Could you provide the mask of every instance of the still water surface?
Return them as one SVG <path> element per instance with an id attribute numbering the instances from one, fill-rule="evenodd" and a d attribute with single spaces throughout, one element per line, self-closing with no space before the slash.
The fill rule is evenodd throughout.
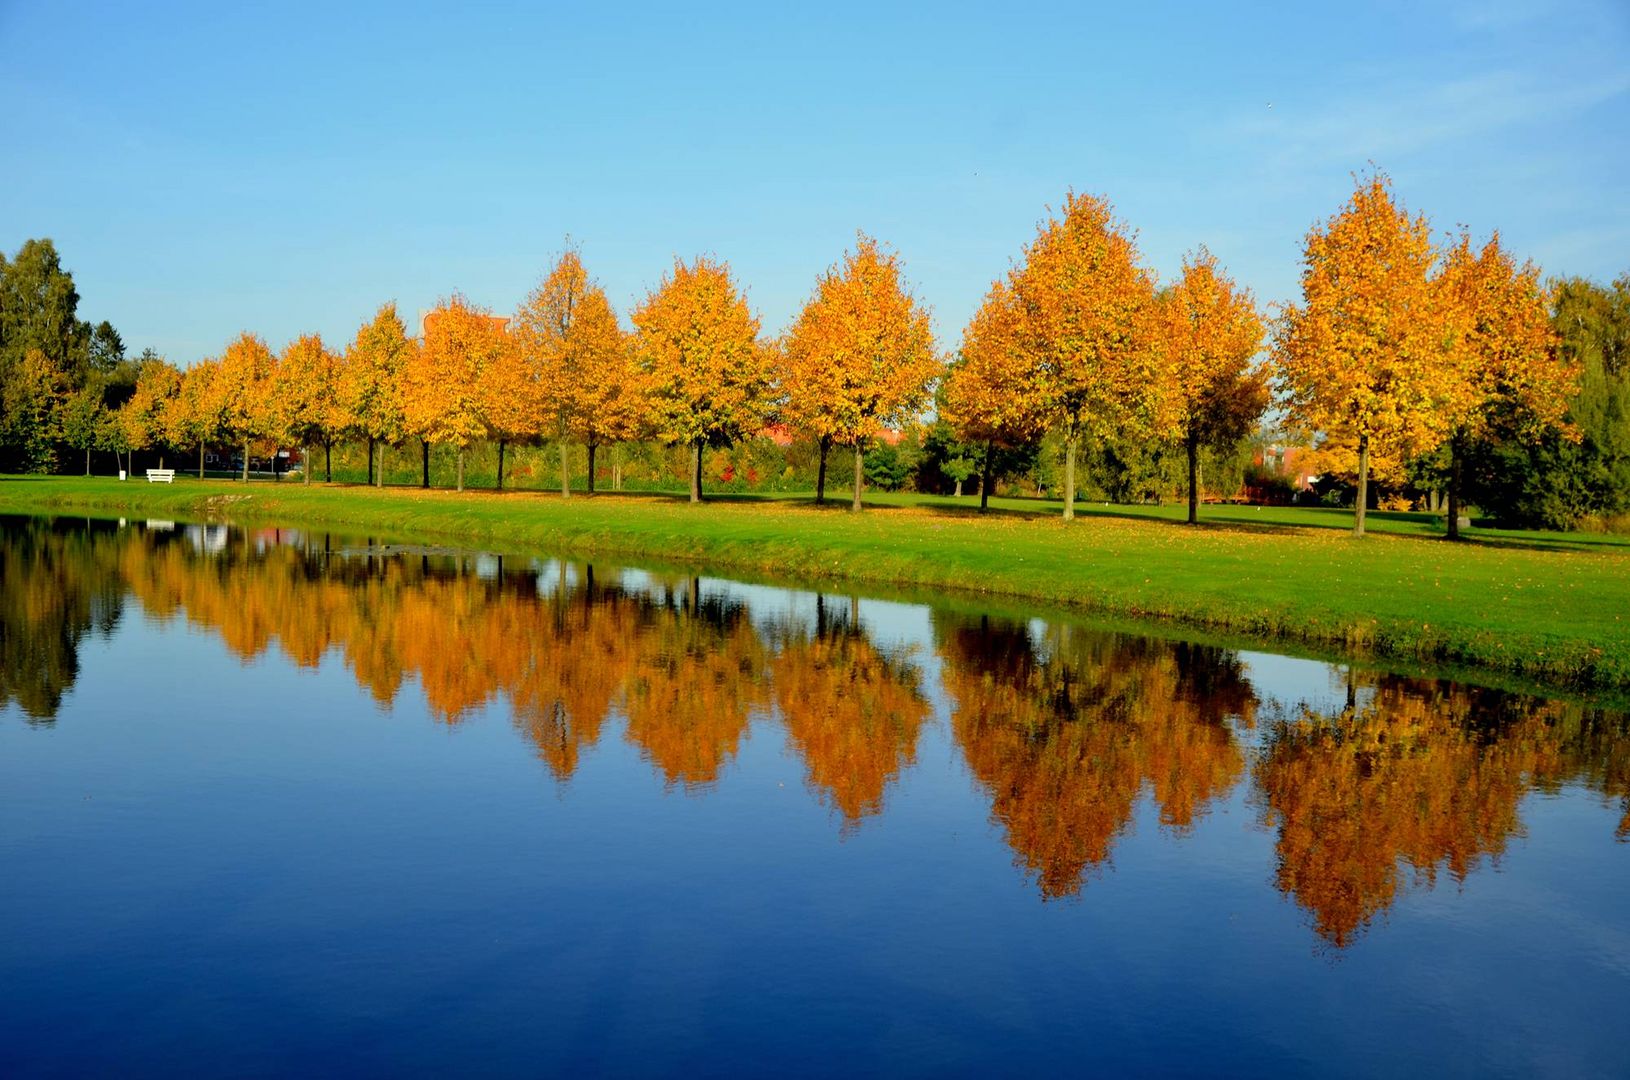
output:
<path id="1" fill-rule="evenodd" d="M 395 548 L 294 531 L 0 520 L 0 1075 L 607 1071 L 737 1073 L 1070 1071 L 1626 1075 L 1630 1063 L 1630 720 L 1592 705 L 1070 625 L 565 562 Z"/>

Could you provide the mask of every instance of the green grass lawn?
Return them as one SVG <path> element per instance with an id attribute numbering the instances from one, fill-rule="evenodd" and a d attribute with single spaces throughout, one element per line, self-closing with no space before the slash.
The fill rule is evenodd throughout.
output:
<path id="1" fill-rule="evenodd" d="M 18 477 L 0 480 L 0 511 L 78 512 L 326 526 L 376 534 L 434 538 L 500 548 L 679 562 L 776 578 L 916 586 L 1037 600 L 1125 618 L 1156 618 L 1252 638 L 1296 641 L 1380 657 L 1481 668 L 1579 688 L 1630 689 L 1630 537 L 1470 529 L 1467 543 L 1440 540 L 1441 519 L 1419 514 L 1374 513 L 1369 538 L 1350 537 L 1351 513 L 1319 508 L 1205 507 L 1200 527 L 1182 525 L 1183 508 L 1086 505 L 1075 523 L 1060 522 L 1057 502 L 998 498 L 983 516 L 974 497 L 870 496 L 866 513 L 848 514 L 845 500 L 818 508 L 806 497 L 729 496 L 695 507 L 671 495 L 627 494 L 562 499 L 556 494 L 394 489 L 180 478 L 171 486 L 103 479 Z"/>

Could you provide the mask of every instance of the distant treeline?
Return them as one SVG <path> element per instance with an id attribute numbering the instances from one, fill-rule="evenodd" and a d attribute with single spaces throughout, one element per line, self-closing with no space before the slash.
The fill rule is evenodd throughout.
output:
<path id="1" fill-rule="evenodd" d="M 1503 523 L 1560 527 L 1617 523 L 1630 512 L 1630 274 L 1607 286 L 1568 277 L 1544 283 L 1493 236 L 1478 244 L 1465 231 L 1436 242 L 1426 216 L 1408 214 L 1381 175 L 1361 179 L 1349 201 L 1306 237 L 1301 298 L 1269 319 L 1203 247 L 1186 259 L 1176 281 L 1158 282 L 1106 200 L 1071 193 L 992 288 L 952 354 L 938 350 L 925 308 L 903 282 L 899 258 L 866 236 L 818 279 L 808 302 L 784 334 L 768 336 L 723 261 L 679 261 L 623 323 L 575 250 L 567 250 L 514 315 L 499 318 L 454 294 L 411 328 L 387 302 L 342 350 L 306 334 L 277 351 L 246 331 L 215 356 L 181 369 L 148 351 L 132 361 L 113 326 L 80 321 L 76 289 L 49 240 L 29 240 L 0 270 L 0 470 L 90 470 L 93 452 L 186 454 L 202 473 L 212 451 L 247 479 L 254 459 L 299 447 L 307 480 L 332 477 L 336 455 L 347 478 L 432 480 L 432 459 L 463 488 L 474 450 L 484 482 L 537 484 L 546 469 L 563 494 L 597 484 L 702 488 L 826 490 L 830 451 L 844 447 L 855 509 L 865 485 L 961 493 L 965 484 L 1063 496 L 1066 518 L 1081 495 L 1143 501 L 1188 493 L 1192 520 L 1202 492 L 1290 497 L 1265 444 L 1299 446 L 1320 498 L 1354 506 L 1360 533 L 1365 507 L 1419 504 L 1446 510 L 1451 534 L 1466 502 Z"/>

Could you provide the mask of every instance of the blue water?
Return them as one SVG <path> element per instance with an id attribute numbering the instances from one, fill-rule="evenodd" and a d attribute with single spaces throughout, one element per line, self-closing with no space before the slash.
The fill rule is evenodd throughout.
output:
<path id="1" fill-rule="evenodd" d="M 8 521 L 0 540 L 0 1075 L 535 1073 L 1015 1073 L 1032 1071 L 1247 1074 L 1630 1075 L 1630 723 L 1612 710 L 1340 665 L 1111 633 L 1079 625 L 597 566 L 400 548 L 298 533 Z"/>

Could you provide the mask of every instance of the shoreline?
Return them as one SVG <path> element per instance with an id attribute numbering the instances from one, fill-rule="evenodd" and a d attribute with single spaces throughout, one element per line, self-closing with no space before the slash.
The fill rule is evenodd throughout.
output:
<path id="1" fill-rule="evenodd" d="M 998 509 L 984 516 L 948 499 L 904 505 L 884 497 L 859 515 L 804 499 L 726 496 L 696 506 L 668 495 L 627 493 L 594 495 L 400 488 L 181 480 L 170 486 L 106 478 L 24 477 L 0 479 L 0 513 L 140 515 L 181 520 L 327 527 L 571 555 L 666 562 L 787 582 L 816 581 L 1038 604 L 1064 612 L 1242 639 L 1263 646 L 1296 645 L 1355 661 L 1447 668 L 1580 692 L 1630 691 L 1630 552 L 1538 550 L 1521 544 L 1464 544 L 1378 533 L 1358 542 L 1334 529 L 1217 521 L 1194 528 L 1154 518 L 1088 513 L 1067 525 L 1052 517 Z"/>

